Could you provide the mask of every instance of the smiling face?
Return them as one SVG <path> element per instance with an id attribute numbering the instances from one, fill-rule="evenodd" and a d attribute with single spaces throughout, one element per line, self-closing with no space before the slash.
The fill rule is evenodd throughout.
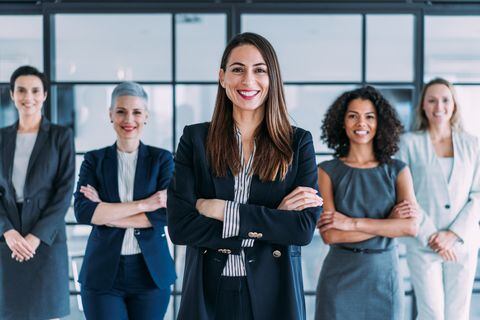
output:
<path id="1" fill-rule="evenodd" d="M 422 106 L 429 123 L 429 125 L 450 125 L 450 121 L 455 108 L 455 104 L 454 99 L 452 93 L 449 88 L 445 85 L 441 84 L 434 84 L 429 87 L 426 91 Z"/>
<path id="2" fill-rule="evenodd" d="M 47 97 L 47 94 L 44 89 L 41 79 L 36 76 L 30 75 L 23 75 L 25 76 L 20 76 L 15 80 L 14 91 L 10 93 L 11 97 L 18 111 L 20 116 L 34 116 L 41 117 L 41 112 L 43 104 Z"/>
<path id="3" fill-rule="evenodd" d="M 269 90 L 269 79 L 267 65 L 259 50 L 254 45 L 241 45 L 232 50 L 228 59 L 225 70 L 221 69 L 219 74 L 221 86 L 225 89 L 227 97 L 232 101 L 234 107 L 242 111 L 255 111 L 263 107 Z"/>
<path id="4" fill-rule="evenodd" d="M 358 98 L 350 101 L 345 115 L 344 124 L 345 130 L 351 144 L 368 144 L 373 142 L 377 129 L 377 113 L 373 103 L 369 100 L 363 100 Z"/>
<path id="5" fill-rule="evenodd" d="M 145 123 L 148 117 L 148 113 L 145 100 L 139 97 L 133 96 L 118 96 L 115 102 L 115 106 L 110 111 L 110 118 L 113 123 L 113 126 L 119 140 L 140 140 Z"/>

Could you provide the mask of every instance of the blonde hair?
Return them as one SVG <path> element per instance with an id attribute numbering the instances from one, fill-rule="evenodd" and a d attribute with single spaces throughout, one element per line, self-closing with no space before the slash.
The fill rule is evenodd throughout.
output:
<path id="1" fill-rule="evenodd" d="M 439 84 L 444 85 L 449 89 L 452 95 L 454 104 L 454 109 L 450 121 L 451 128 L 456 131 L 463 131 L 463 124 L 461 118 L 461 114 L 457 96 L 456 92 L 452 84 L 448 80 L 441 78 L 434 78 L 426 84 L 423 88 L 419 102 L 416 108 L 416 117 L 415 130 L 423 131 L 428 129 L 429 125 L 428 119 L 424 111 L 423 106 L 425 98 L 426 93 L 429 87 Z"/>

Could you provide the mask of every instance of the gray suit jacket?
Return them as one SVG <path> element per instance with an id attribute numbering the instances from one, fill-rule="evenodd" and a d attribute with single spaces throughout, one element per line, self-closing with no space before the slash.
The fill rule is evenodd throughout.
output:
<path id="1" fill-rule="evenodd" d="M 418 239 L 426 247 L 430 235 L 439 230 L 450 230 L 456 233 L 463 242 L 478 243 L 480 234 L 479 230 L 480 208 L 480 159 L 479 142 L 477 138 L 464 132 L 453 131 L 454 161 L 453 168 L 449 181 L 445 177 L 427 131 L 419 131 L 405 134 L 401 140 L 400 148 L 397 157 L 409 165 L 412 175 L 416 198 L 422 210 L 422 216 Z"/>
<path id="2" fill-rule="evenodd" d="M 18 212 L 15 199 L 15 192 L 12 182 L 12 172 L 18 123 L 0 130 L 0 154 L 1 158 L 0 171 L 0 319 L 54 318 L 63 316 L 69 313 L 68 269 L 65 224 L 65 215 L 71 201 L 75 171 L 75 156 L 72 131 L 67 128 L 51 124 L 47 119 L 43 118 L 29 162 L 24 190 L 24 200 L 22 212 Z M 26 262 L 18 263 L 10 257 L 11 253 L 3 236 L 4 232 L 12 228 L 24 235 L 31 233 L 38 237 L 41 241 L 34 258 Z"/>

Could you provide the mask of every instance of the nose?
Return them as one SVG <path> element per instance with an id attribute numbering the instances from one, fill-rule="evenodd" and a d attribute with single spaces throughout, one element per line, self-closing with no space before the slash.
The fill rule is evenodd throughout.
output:
<path id="1" fill-rule="evenodd" d="M 242 84 L 248 85 L 249 84 L 253 83 L 254 79 L 254 76 L 252 72 L 250 71 L 246 71 L 248 72 L 245 72 L 242 78 Z"/>

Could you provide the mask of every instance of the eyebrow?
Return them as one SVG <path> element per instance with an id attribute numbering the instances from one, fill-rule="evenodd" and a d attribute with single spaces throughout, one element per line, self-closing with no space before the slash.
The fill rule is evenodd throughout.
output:
<path id="1" fill-rule="evenodd" d="M 246 66 L 245 64 L 238 62 L 234 62 L 230 64 L 229 67 L 233 66 L 234 65 Z M 261 63 L 257 63 L 252 66 L 266 66 L 266 63 L 260 62 Z"/>
<path id="2" fill-rule="evenodd" d="M 28 88 L 18 85 L 16 85 L 16 88 L 21 89 L 26 89 Z M 33 89 L 40 89 L 43 87 L 37 86 L 35 87 L 31 88 Z"/>
<path id="3" fill-rule="evenodd" d="M 350 110 L 346 112 L 348 113 L 352 113 L 359 114 L 359 112 Z M 373 111 L 369 111 L 371 112 L 367 112 L 364 114 L 375 114 L 375 112 Z"/>

